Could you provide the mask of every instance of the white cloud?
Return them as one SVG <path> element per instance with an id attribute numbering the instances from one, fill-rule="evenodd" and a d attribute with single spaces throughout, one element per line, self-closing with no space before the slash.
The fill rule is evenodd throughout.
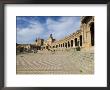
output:
<path id="1" fill-rule="evenodd" d="M 25 21 L 30 23 L 28 27 L 24 28 L 19 28 L 18 26 L 17 31 L 17 43 L 30 43 L 34 42 L 37 37 L 44 38 L 42 39 L 47 39 L 52 32 L 54 38 L 58 40 L 59 39 L 61 39 L 70 34 L 74 32 L 79 29 L 80 21 L 79 19 L 78 21 L 78 17 L 61 17 L 61 18 L 57 20 L 53 20 L 52 18 L 48 18 L 46 19 L 46 23 L 43 24 L 41 23 L 37 20 L 35 21 L 34 19 L 30 20 L 28 20 L 24 18 Z"/>
<path id="2" fill-rule="evenodd" d="M 65 35 L 69 35 L 69 34 L 74 32 L 79 29 L 80 21 L 79 21 L 74 17 L 63 17 L 57 21 L 52 20 L 54 19 L 49 18 L 47 19 L 47 23 L 48 27 L 47 25 L 49 31 L 51 32 L 49 33 L 53 33 L 56 39 L 60 39 L 64 37 Z"/>
<path id="3" fill-rule="evenodd" d="M 41 24 L 35 22 L 34 24 L 34 21 L 32 25 L 32 22 L 28 27 L 24 28 L 17 28 L 17 42 L 20 43 L 33 43 L 31 42 L 35 41 L 36 38 L 40 36 L 40 34 L 43 34 L 41 33 L 45 30 L 44 29 Z"/>

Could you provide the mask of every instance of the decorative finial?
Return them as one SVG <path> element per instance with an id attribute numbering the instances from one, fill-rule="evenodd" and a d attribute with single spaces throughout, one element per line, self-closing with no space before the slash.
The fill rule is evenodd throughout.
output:
<path id="1" fill-rule="evenodd" d="M 50 34 L 50 37 L 52 37 L 52 34 Z"/>

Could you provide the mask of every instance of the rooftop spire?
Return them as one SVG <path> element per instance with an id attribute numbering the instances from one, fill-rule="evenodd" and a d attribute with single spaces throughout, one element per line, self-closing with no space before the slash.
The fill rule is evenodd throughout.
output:
<path id="1" fill-rule="evenodd" d="M 53 38 L 51 33 L 50 36 L 52 38 Z"/>

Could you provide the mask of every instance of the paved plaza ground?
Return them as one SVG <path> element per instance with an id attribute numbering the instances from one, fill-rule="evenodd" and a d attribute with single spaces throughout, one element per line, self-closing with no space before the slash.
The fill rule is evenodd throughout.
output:
<path id="1" fill-rule="evenodd" d="M 94 50 L 82 51 L 76 51 L 72 50 L 60 51 L 51 52 L 51 51 L 44 50 L 42 51 L 38 51 L 38 53 L 32 53 L 18 54 L 16 58 L 17 58 L 16 61 L 16 73 L 19 74 L 94 74 Z"/>

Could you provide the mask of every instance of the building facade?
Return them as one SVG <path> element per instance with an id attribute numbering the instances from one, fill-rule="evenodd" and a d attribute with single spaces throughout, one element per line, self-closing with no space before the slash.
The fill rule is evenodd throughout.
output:
<path id="1" fill-rule="evenodd" d="M 52 35 L 51 33 L 49 37 L 44 43 L 44 49 L 48 49 L 52 48 L 52 44 L 55 42 L 55 38 L 54 40 Z"/>
<path id="2" fill-rule="evenodd" d="M 71 48 L 78 48 L 76 47 L 85 48 L 90 48 L 94 46 L 94 16 L 83 16 L 82 15 L 81 20 L 80 30 L 78 30 L 70 35 L 65 37 L 64 39 L 57 41 L 52 42 L 52 38 L 49 38 L 47 41 L 51 43 L 47 43 L 51 46 L 48 48 L 54 49 L 52 48 L 56 49 L 60 49 Z"/>
<path id="3" fill-rule="evenodd" d="M 83 16 L 82 15 L 81 20 L 80 30 L 78 30 L 70 35 L 63 38 L 64 39 L 59 40 L 55 40 L 52 35 L 51 33 L 49 37 L 45 42 L 44 39 L 41 39 L 39 38 L 35 40 L 35 44 L 31 45 L 25 44 L 27 45 L 19 45 L 17 44 L 18 49 L 19 47 L 23 47 L 27 49 L 32 49 L 41 50 L 45 49 L 50 50 L 48 49 L 64 50 L 62 49 L 66 50 L 64 49 L 75 48 L 79 47 L 82 48 L 89 48 L 94 47 L 94 35 L 95 37 L 94 28 L 95 28 L 94 25 L 94 18 L 96 17 L 92 16 Z"/>
<path id="4" fill-rule="evenodd" d="M 94 28 L 94 16 L 85 16 L 81 17 L 81 30 L 83 37 L 83 46 L 85 47 L 89 47 L 94 46 L 94 39 L 95 35 L 94 30 L 95 26 Z"/>

